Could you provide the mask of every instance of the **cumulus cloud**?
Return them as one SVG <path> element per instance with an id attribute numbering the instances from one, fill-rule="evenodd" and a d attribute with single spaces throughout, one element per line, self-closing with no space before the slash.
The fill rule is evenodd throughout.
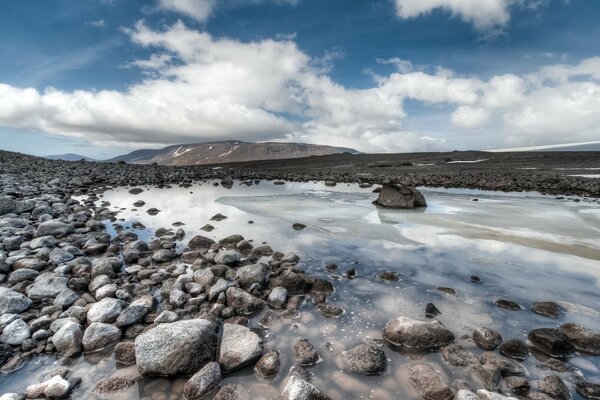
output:
<path id="1" fill-rule="evenodd" d="M 371 87 L 359 89 L 349 88 L 334 81 L 320 61 L 304 53 L 292 39 L 268 39 L 246 42 L 224 38 L 217 38 L 178 22 L 162 30 L 155 30 L 140 22 L 126 32 L 133 42 L 151 52 L 149 59 L 135 60 L 128 65 L 142 70 L 146 79 L 124 90 L 83 90 L 67 91 L 51 88 L 42 91 L 0 84 L 0 125 L 21 129 L 31 129 L 58 135 L 84 138 L 98 144 L 126 144 L 134 147 L 233 138 L 250 141 L 273 140 L 290 140 L 352 147 L 373 152 L 435 150 L 457 147 L 475 132 L 494 148 L 502 145 L 523 146 L 553 143 L 596 140 L 600 135 L 600 65 L 597 58 L 586 59 L 577 64 L 548 66 L 527 75 L 504 74 L 485 79 L 460 75 L 441 67 L 432 73 L 416 69 L 408 62 L 398 59 L 381 61 L 396 66 L 395 71 L 387 75 L 374 75 Z M 435 124 L 426 126 L 410 115 L 404 104 L 409 100 L 428 112 Z M 429 122 L 429 115 L 420 119 Z"/>
<path id="2" fill-rule="evenodd" d="M 215 0 L 159 0 L 158 7 L 161 9 L 177 12 L 183 14 L 201 22 L 206 21 L 212 14 L 215 4 Z"/>

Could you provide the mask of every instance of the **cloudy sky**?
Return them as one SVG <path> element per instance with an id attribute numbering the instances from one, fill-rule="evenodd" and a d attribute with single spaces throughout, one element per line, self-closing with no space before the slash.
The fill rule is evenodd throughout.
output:
<path id="1" fill-rule="evenodd" d="M 76 0 L 4 0 L 0 4 L 0 148 L 40 155 L 72 152 L 102 159 L 138 148 L 227 139 L 254 141 L 293 141 L 345 146 L 368 152 L 483 149 L 600 141 L 600 0 Z"/>

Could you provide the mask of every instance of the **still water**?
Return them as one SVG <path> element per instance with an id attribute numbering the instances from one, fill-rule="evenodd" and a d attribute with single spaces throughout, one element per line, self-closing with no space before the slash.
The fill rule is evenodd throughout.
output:
<path id="1" fill-rule="evenodd" d="M 482 353 L 469 338 L 476 327 L 489 326 L 499 331 L 505 339 L 517 338 L 526 341 L 528 332 L 534 328 L 555 327 L 566 322 L 576 322 L 600 332 L 600 204 L 589 200 L 559 199 L 532 193 L 504 193 L 462 190 L 422 189 L 429 204 L 428 209 L 415 211 L 378 209 L 371 203 L 376 197 L 371 188 L 359 188 L 356 184 L 328 187 L 321 183 L 287 183 L 281 186 L 264 181 L 257 185 L 248 186 L 237 183 L 230 189 L 207 182 L 188 187 L 148 188 L 139 195 L 130 195 L 127 188 L 105 191 L 96 203 L 109 202 L 111 210 L 119 210 L 117 223 L 137 233 L 141 239 L 151 239 L 158 228 L 172 228 L 174 223 L 182 221 L 186 236 L 181 245 L 198 233 L 217 240 L 232 234 L 241 234 L 256 245 L 266 242 L 276 251 L 297 253 L 308 273 L 332 281 L 336 290 L 327 302 L 344 308 L 344 314 L 338 319 L 324 318 L 310 302 L 304 304 L 298 319 L 277 321 L 270 327 L 264 340 L 265 350 L 278 349 L 281 354 L 281 371 L 272 381 L 259 378 L 250 368 L 225 376 L 224 383 L 233 382 L 242 384 L 254 399 L 278 398 L 287 375 L 294 363 L 292 343 L 297 336 L 306 336 L 318 349 L 323 361 L 310 369 L 313 384 L 334 399 L 419 399 L 409 383 L 407 365 L 416 361 L 430 363 L 450 381 L 460 378 L 470 379 L 468 368 L 448 366 L 439 353 L 415 356 L 384 349 L 389 360 L 387 373 L 373 377 L 359 376 L 340 371 L 338 353 L 371 338 L 380 339 L 384 324 L 396 315 L 424 319 L 424 306 L 432 301 L 442 313 L 438 319 L 456 335 L 458 342 L 476 354 Z M 73 374 L 83 379 L 82 386 L 74 393 L 73 398 L 96 398 L 91 392 L 96 382 L 109 376 L 137 376 L 136 367 L 117 368 L 111 352 L 107 351 L 66 361 Z M 40 382 L 45 373 L 64 363 L 48 356 L 30 360 L 20 371 L 0 377 L 1 392 L 20 391 L 30 384 Z M 179 399 L 185 379 L 144 379 L 119 397 L 125 399 Z M 576 354 L 569 362 L 589 380 L 597 380 L 600 375 L 600 358 Z M 556 301 L 567 310 L 557 321 L 531 312 L 533 301 Z M 524 363 L 530 381 L 550 374 L 539 365 L 546 358 L 534 353 Z M 492 303 L 499 298 L 512 299 L 524 307 L 519 311 L 504 310 Z M 377 272 L 396 271 L 401 280 L 389 283 L 378 279 Z M 328 263 L 336 263 L 340 269 L 332 274 L 323 268 Z M 343 272 L 353 268 L 358 275 L 353 279 L 346 278 Z M 228 217 L 220 222 L 210 220 L 217 212 Z M 455 296 L 441 291 L 437 287 L 449 287 L 456 290 Z M 306 225 L 305 230 L 297 231 L 291 227 L 295 222 Z M 209 233 L 199 229 L 209 222 L 215 229 Z M 145 211 L 153 207 L 162 211 L 152 217 Z M 146 229 L 131 229 L 133 222 L 141 222 Z M 131 204 L 141 199 L 147 204 L 137 209 Z M 481 283 L 470 282 L 471 275 L 481 277 Z M 260 318 L 259 314 L 250 323 L 254 327 Z"/>

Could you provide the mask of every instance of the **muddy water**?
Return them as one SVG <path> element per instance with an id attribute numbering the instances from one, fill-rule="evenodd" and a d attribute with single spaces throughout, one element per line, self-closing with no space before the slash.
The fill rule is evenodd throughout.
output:
<path id="1" fill-rule="evenodd" d="M 498 330 L 505 339 L 517 338 L 525 341 L 530 330 L 541 327 L 554 327 L 565 322 L 576 322 L 598 331 L 600 326 L 600 205 L 594 202 L 552 198 L 534 194 L 511 194 L 458 190 L 423 190 L 430 207 L 423 211 L 378 210 L 371 203 L 377 195 L 353 185 L 326 186 L 313 183 L 289 183 L 279 186 L 263 182 L 252 187 L 236 184 L 230 189 L 205 183 L 186 188 L 148 189 L 136 197 L 124 189 L 107 191 L 97 203 L 108 201 L 112 210 L 120 210 L 118 223 L 130 230 L 132 222 L 142 222 L 146 228 L 134 231 L 142 238 L 151 238 L 155 229 L 183 221 L 187 240 L 198 233 L 217 239 L 238 233 L 257 244 L 265 242 L 281 252 L 296 251 L 308 273 L 332 280 L 336 291 L 327 301 L 343 308 L 346 312 L 338 319 L 326 319 L 309 303 L 304 305 L 298 318 L 291 321 L 279 321 L 269 328 L 265 340 L 265 350 L 278 349 L 282 357 L 281 373 L 273 380 L 261 379 L 249 368 L 226 376 L 224 382 L 241 383 L 255 399 L 277 398 L 288 372 L 293 366 L 292 341 L 302 334 L 317 346 L 323 361 L 310 369 L 314 384 L 333 399 L 419 399 L 408 382 L 407 365 L 417 360 L 430 363 L 448 379 L 470 378 L 468 369 L 446 365 L 438 353 L 418 355 L 402 354 L 385 347 L 390 366 L 384 375 L 375 377 L 353 375 L 340 370 L 337 358 L 340 352 L 371 338 L 378 339 L 387 320 L 400 315 L 423 319 L 425 303 L 433 302 L 443 314 L 437 318 L 456 334 L 457 342 L 477 354 L 482 353 L 469 338 L 474 328 L 488 326 Z M 135 367 L 117 368 L 111 353 L 107 351 L 65 361 L 74 374 L 84 380 L 73 398 L 95 398 L 91 391 L 96 382 L 106 377 L 138 374 Z M 29 361 L 20 371 L 0 377 L 1 392 L 20 391 L 29 384 L 41 381 L 44 373 L 65 362 L 48 356 Z M 185 379 L 144 379 L 119 399 L 178 399 Z M 590 380 L 600 378 L 600 358 L 577 354 L 568 362 Z M 559 301 L 568 311 L 557 321 L 532 313 L 530 308 L 533 301 Z M 524 362 L 530 381 L 551 373 L 539 366 L 545 357 L 535 353 Z M 498 307 L 492 302 L 499 298 L 511 299 L 524 306 L 522 311 L 510 311 Z M 385 282 L 375 277 L 379 271 L 395 271 L 401 276 L 398 282 Z M 323 270 L 327 263 L 336 263 L 340 268 L 334 275 Z M 343 272 L 354 268 L 358 275 L 353 279 L 345 278 Z M 216 228 L 210 234 L 199 229 L 208 222 Z M 218 222 L 209 219 L 218 212 L 229 218 Z M 162 211 L 155 217 L 145 213 L 152 206 Z M 437 287 L 449 287 L 456 290 L 455 296 L 441 291 Z M 137 200 L 146 201 L 144 208 L 136 209 L 131 205 Z M 291 228 L 296 222 L 307 225 L 301 232 Z M 471 283 L 470 275 L 480 276 L 482 282 Z M 259 314 L 250 323 L 255 326 L 260 318 Z"/>

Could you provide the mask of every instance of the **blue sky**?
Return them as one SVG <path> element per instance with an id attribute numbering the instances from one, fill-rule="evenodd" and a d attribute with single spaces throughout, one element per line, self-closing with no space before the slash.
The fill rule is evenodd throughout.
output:
<path id="1" fill-rule="evenodd" d="M 224 139 L 301 141 L 346 146 L 372 152 L 502 148 L 600 140 L 600 40 L 600 2 L 591 0 L 189 0 L 128 1 L 124 0 L 8 0 L 0 4 L 0 148 L 39 155 L 73 152 L 103 159 L 141 147 L 161 147 L 168 144 Z"/>

